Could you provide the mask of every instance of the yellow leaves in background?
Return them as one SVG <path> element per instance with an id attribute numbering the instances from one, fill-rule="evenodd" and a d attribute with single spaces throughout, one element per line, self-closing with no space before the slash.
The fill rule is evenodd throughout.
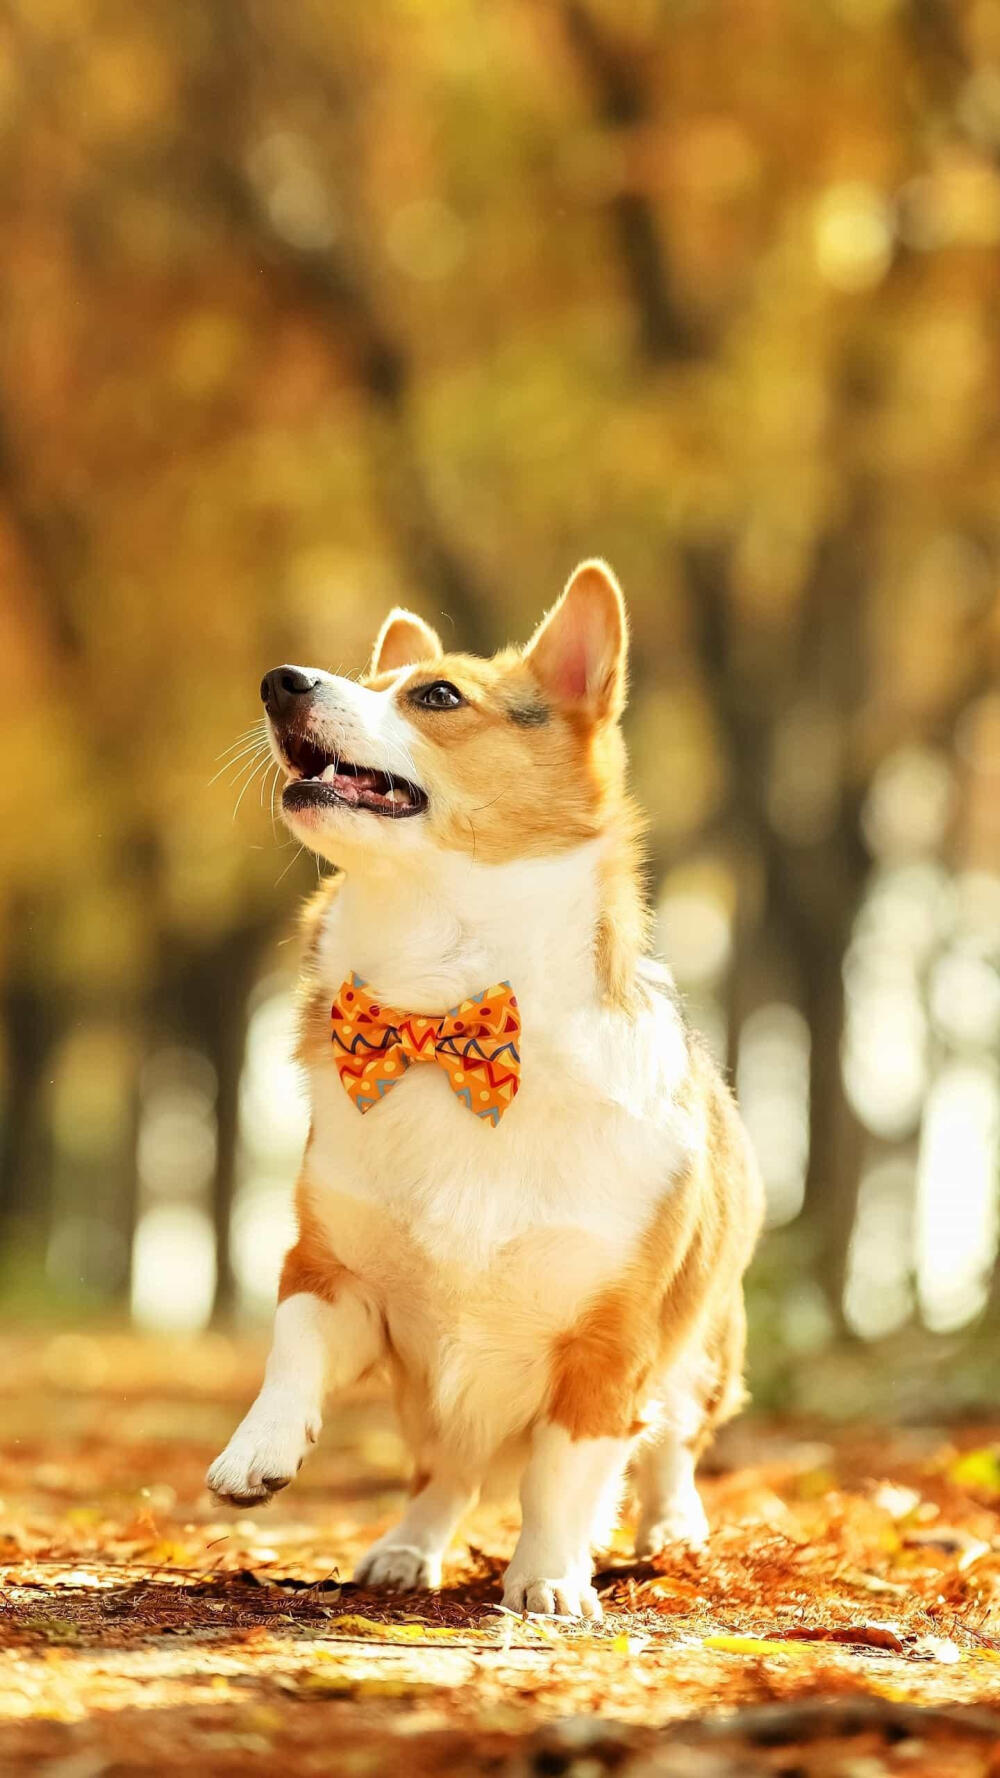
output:
<path id="1" fill-rule="evenodd" d="M 656 835 L 661 844 L 675 843 L 707 821 L 719 804 L 726 790 L 726 767 L 711 714 L 695 681 L 640 687 L 632 704 L 628 724 L 635 762 L 634 775 L 636 792 L 643 807 L 654 812 Z"/>
<path id="2" fill-rule="evenodd" d="M 93 35 L 88 44 L 89 53 L 81 60 L 80 106 L 87 134 L 96 146 L 131 138 L 155 127 L 175 100 L 177 72 L 167 47 L 148 32 L 135 32 L 117 37 Z"/>
<path id="3" fill-rule="evenodd" d="M 868 290 L 878 284 L 888 271 L 893 257 L 893 217 L 891 207 L 883 193 L 873 186 L 859 181 L 847 181 L 827 188 L 818 204 L 814 222 L 814 238 L 817 265 L 824 278 L 837 290 L 852 293 Z"/>
<path id="4" fill-rule="evenodd" d="M 4 432 L 17 440 L 27 514 L 73 547 L 35 555 L 31 529 L 17 540 L 16 634 L 38 666 L 40 725 L 24 709 L 4 722 L 6 879 L 31 883 L 78 854 L 99 816 L 116 840 L 142 828 L 163 842 L 169 919 L 185 904 L 196 927 L 274 889 L 267 827 L 249 796 L 234 831 L 222 789 L 204 790 L 219 749 L 253 718 L 259 673 L 283 655 L 356 671 L 382 611 L 399 599 L 439 617 L 449 584 L 428 565 L 442 549 L 458 563 L 467 611 L 451 610 L 459 642 L 470 617 L 491 641 L 525 634 L 575 558 L 596 547 L 614 556 L 630 595 L 641 670 L 631 729 L 639 794 L 655 816 L 654 845 L 673 849 L 715 817 L 729 792 L 726 752 L 688 628 L 683 550 L 692 539 L 725 546 L 735 628 L 777 647 L 795 631 L 818 547 L 850 510 L 849 486 L 861 474 L 877 517 L 864 561 L 877 575 L 890 530 L 905 540 L 897 575 L 911 603 L 936 527 L 985 532 L 997 499 L 989 248 L 1000 236 L 996 77 L 977 37 L 953 107 L 961 126 L 907 134 L 887 93 L 924 91 L 892 5 L 846 0 L 820 14 L 789 8 L 779 57 L 766 33 L 730 63 L 717 60 L 714 9 L 688 9 L 664 30 L 662 9 L 587 5 L 611 58 L 636 71 L 636 120 L 608 123 L 572 34 L 527 15 L 407 2 L 346 19 L 319 8 L 272 10 L 258 20 L 253 99 L 204 12 L 110 10 L 86 0 L 40 0 L 18 10 L 25 52 L 0 75 L 0 118 L 14 119 L 5 248 Z M 949 698 L 962 662 L 928 606 L 915 625 L 895 599 L 870 677 L 891 716 Z M 643 304 L 671 302 L 699 345 L 691 357 L 643 348 Z M 42 625 L 54 592 L 70 614 L 80 650 L 59 682 Z M 777 811 L 792 844 L 816 836 L 832 798 L 803 818 L 794 784 Z M 627 198 L 649 229 L 644 267 L 628 257 L 614 208 Z M 787 751 L 805 737 L 816 760 L 827 712 L 788 726 Z M 39 68 L 48 103 L 30 104 L 27 68 Z M 51 798 L 51 822 L 29 820 L 38 796 Z M 95 873 L 105 884 L 116 868 L 111 848 Z"/>
<path id="5" fill-rule="evenodd" d="M 991 1502 L 1000 1496 L 1000 1445 L 992 1445 L 965 1452 L 953 1459 L 947 1466 L 947 1474 L 957 1485 L 974 1493 L 985 1495 Z"/>
<path id="6" fill-rule="evenodd" d="M 254 340 L 249 328 L 229 309 L 207 307 L 184 315 L 176 330 L 168 362 L 168 372 L 177 390 L 195 401 L 205 400 L 223 392 L 230 381 L 239 371 L 246 375 L 246 356 L 254 350 Z"/>

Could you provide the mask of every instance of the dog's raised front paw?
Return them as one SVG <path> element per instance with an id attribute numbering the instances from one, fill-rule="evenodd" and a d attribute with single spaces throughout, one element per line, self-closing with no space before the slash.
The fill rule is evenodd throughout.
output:
<path id="1" fill-rule="evenodd" d="M 238 1506 L 263 1505 L 293 1480 L 311 1443 L 315 1442 L 318 1431 L 316 1426 L 299 1418 L 282 1422 L 255 1415 L 251 1412 L 235 1433 L 226 1448 L 210 1467 L 206 1477 L 207 1486 L 221 1501 Z"/>
<path id="2" fill-rule="evenodd" d="M 599 1599 L 592 1585 L 578 1576 L 572 1574 L 556 1578 L 536 1578 L 508 1574 L 505 1578 L 503 1606 L 520 1614 L 556 1615 L 599 1622 L 603 1615 Z"/>

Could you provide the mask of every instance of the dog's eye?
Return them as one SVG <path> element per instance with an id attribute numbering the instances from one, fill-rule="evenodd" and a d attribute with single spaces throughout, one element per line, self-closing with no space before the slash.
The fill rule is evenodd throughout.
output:
<path id="1" fill-rule="evenodd" d="M 414 702 L 425 708 L 436 711 L 453 710 L 464 704 L 466 700 L 452 683 L 445 681 L 439 681 L 417 688 L 412 695 Z"/>

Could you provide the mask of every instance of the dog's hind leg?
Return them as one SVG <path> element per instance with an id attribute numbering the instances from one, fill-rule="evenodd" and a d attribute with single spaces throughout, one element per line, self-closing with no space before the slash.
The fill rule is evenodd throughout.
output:
<path id="1" fill-rule="evenodd" d="M 738 1288 L 725 1310 L 711 1321 L 708 1334 L 672 1367 L 660 1388 L 661 1419 L 637 1457 L 634 1477 L 639 1506 L 635 1547 L 637 1556 L 646 1558 L 677 1542 L 700 1548 L 708 1535 L 708 1523 L 695 1480 L 696 1463 L 719 1425 L 737 1411 L 744 1401 L 743 1369 L 746 1329 L 742 1291 Z"/>
<path id="2" fill-rule="evenodd" d="M 635 1479 L 639 1502 L 639 1514 L 635 1542 L 636 1557 L 647 1558 L 674 1544 L 684 1544 L 691 1548 L 701 1548 L 707 1537 L 708 1523 L 695 1480 L 695 1455 L 690 1441 L 673 1426 L 663 1426 L 640 1452 L 636 1462 Z"/>

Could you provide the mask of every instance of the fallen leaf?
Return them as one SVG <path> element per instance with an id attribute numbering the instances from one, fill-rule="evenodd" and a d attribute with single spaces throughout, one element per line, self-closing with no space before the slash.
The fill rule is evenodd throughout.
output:
<path id="1" fill-rule="evenodd" d="M 619 1634 L 612 1638 L 609 1645 L 613 1652 L 627 1656 L 633 1656 L 639 1654 L 649 1643 L 650 1639 L 647 1635 L 635 1634 Z"/>
<path id="2" fill-rule="evenodd" d="M 793 1655 L 800 1656 L 806 1652 L 798 1641 L 787 1639 L 768 1639 L 739 1635 L 712 1635 L 703 1639 L 703 1645 L 707 1648 L 731 1654 L 760 1656 L 781 1655 Z"/>
<path id="3" fill-rule="evenodd" d="M 428 1642 L 457 1643 L 470 1642 L 492 1642 L 493 1638 L 486 1632 L 465 1626 L 455 1627 L 418 1621 L 410 1622 L 389 1622 L 366 1618 L 358 1614 L 347 1614 L 330 1618 L 324 1629 L 324 1635 L 397 1643 L 422 1644 Z"/>
<path id="4" fill-rule="evenodd" d="M 904 1645 L 898 1634 L 890 1626 L 875 1624 L 849 1626 L 805 1626 L 785 1632 L 788 1638 L 796 1642 L 830 1642 L 845 1645 L 863 1646 L 898 1653 L 904 1652 Z"/>
<path id="5" fill-rule="evenodd" d="M 281 1678 L 278 1683 L 282 1690 L 304 1696 L 380 1699 L 420 1699 L 441 1689 L 432 1684 L 400 1678 L 366 1677 L 354 1677 L 334 1672 L 326 1673 L 321 1671 Z"/>
<path id="6" fill-rule="evenodd" d="M 994 1496 L 1000 1494 L 1000 1446 L 992 1445 L 965 1452 L 951 1460 L 947 1466 L 947 1472 L 950 1478 L 963 1487 L 987 1493 Z"/>

